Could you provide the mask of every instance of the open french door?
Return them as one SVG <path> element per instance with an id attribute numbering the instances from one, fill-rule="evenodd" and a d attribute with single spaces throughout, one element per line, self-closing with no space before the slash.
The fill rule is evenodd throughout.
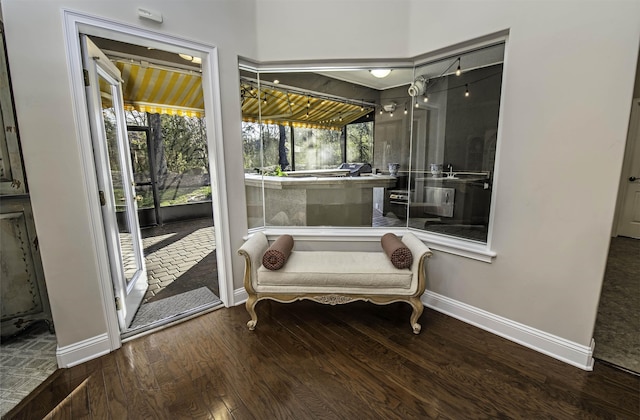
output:
<path id="1" fill-rule="evenodd" d="M 631 113 L 627 143 L 627 154 L 625 158 L 627 162 L 623 167 L 623 190 L 621 212 L 618 222 L 617 235 L 640 239 L 640 99 L 636 98 L 633 102 Z"/>
<path id="2" fill-rule="evenodd" d="M 120 330 L 124 332 L 130 325 L 148 287 L 137 210 L 135 185 L 129 154 L 130 150 L 124 111 L 120 72 L 99 48 L 85 35 L 81 35 L 81 40 L 87 98 L 97 179 L 110 264 Z"/>

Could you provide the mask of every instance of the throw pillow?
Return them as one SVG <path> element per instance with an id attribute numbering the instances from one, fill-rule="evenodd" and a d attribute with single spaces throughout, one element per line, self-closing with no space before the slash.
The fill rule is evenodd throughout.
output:
<path id="1" fill-rule="evenodd" d="M 270 270 L 277 270 L 283 267 L 291 253 L 294 243 L 292 236 L 287 234 L 279 236 L 263 255 L 262 263 L 264 267 Z"/>
<path id="2" fill-rule="evenodd" d="M 382 247 L 392 263 L 397 268 L 410 268 L 413 261 L 413 257 L 410 249 L 393 233 L 387 233 L 381 237 L 381 243 Z"/>

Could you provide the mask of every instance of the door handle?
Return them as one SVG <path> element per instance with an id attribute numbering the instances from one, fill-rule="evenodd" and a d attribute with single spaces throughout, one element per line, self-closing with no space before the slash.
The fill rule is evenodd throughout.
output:
<path id="1" fill-rule="evenodd" d="M 632 176 L 627 179 L 631 182 L 633 182 L 637 180 L 639 178 L 634 177 L 636 176 Z"/>

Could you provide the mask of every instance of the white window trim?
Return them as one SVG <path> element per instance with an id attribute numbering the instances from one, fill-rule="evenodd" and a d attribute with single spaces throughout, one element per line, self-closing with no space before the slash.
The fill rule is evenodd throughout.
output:
<path id="1" fill-rule="evenodd" d="M 317 228 L 311 227 L 263 227 L 249 230 L 249 235 L 259 231 L 263 232 L 270 240 L 274 240 L 281 235 L 286 234 L 292 235 L 296 241 L 307 242 L 379 242 L 383 234 L 390 232 L 400 236 L 408 232 L 412 233 L 433 250 L 447 253 L 488 263 L 492 263 L 497 253 L 489 248 L 487 244 L 444 235 L 436 234 L 412 228 L 341 228 L 321 227 Z"/>

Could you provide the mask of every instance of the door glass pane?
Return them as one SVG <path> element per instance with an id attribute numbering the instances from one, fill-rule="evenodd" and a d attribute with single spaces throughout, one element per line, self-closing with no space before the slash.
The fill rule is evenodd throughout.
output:
<path id="1" fill-rule="evenodd" d="M 104 126 L 106 137 L 111 177 L 114 195 L 113 199 L 115 204 L 114 210 L 118 226 L 118 236 L 124 273 L 127 284 L 131 282 L 136 272 L 141 268 L 138 264 L 135 253 L 129 211 L 131 207 L 126 200 L 133 200 L 132 187 L 125 183 L 127 177 L 125 173 L 127 166 L 122 164 L 122 155 L 127 156 L 129 152 L 121 153 L 121 144 L 118 140 L 116 118 L 116 111 L 113 106 L 113 100 L 115 88 L 100 76 L 101 102 Z"/>
<path id="2" fill-rule="evenodd" d="M 137 205 L 139 209 L 150 208 L 154 207 L 151 170 L 147 142 L 147 131 L 128 131 L 128 136 L 130 144 L 130 150 L 132 167 L 134 179 L 136 186 L 136 193 Z"/>

